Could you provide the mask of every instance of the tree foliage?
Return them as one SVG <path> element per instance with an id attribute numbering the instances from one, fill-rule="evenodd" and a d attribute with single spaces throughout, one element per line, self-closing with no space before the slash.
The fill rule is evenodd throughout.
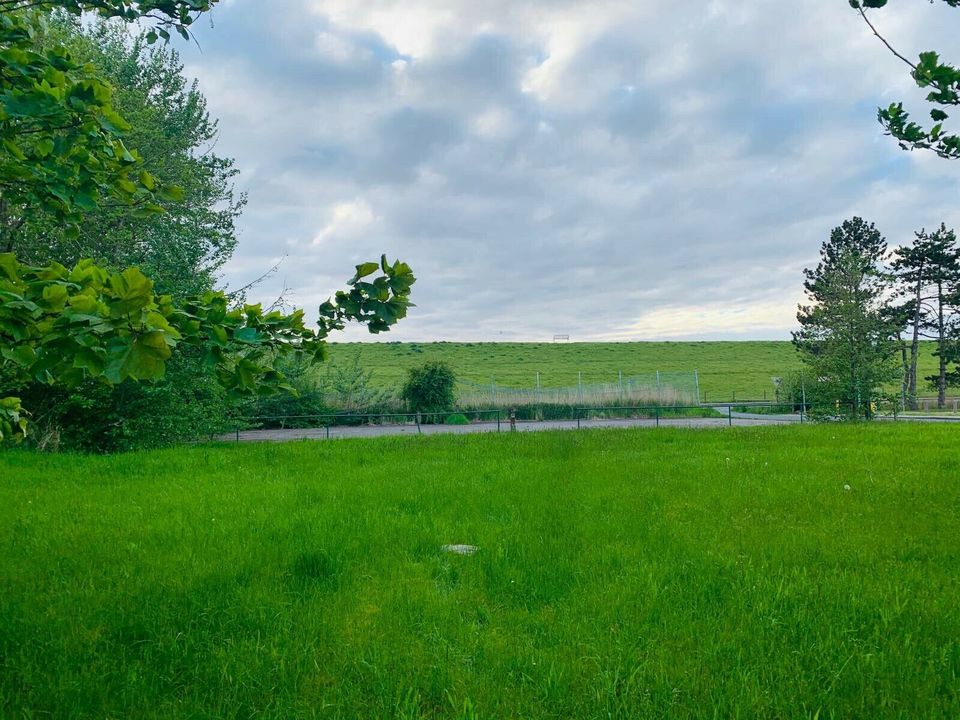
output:
<path id="1" fill-rule="evenodd" d="M 322 306 L 318 332 L 306 328 L 302 309 L 286 316 L 278 311 L 264 312 L 258 304 L 231 309 L 224 293 L 209 292 L 176 306 L 169 295 L 156 296 L 151 281 L 136 268 L 110 273 L 87 259 L 70 270 L 56 262 L 44 267 L 24 266 L 11 254 L 0 254 L 0 357 L 15 368 L 17 379 L 71 387 L 93 378 L 114 386 L 128 380 L 154 380 L 162 378 L 174 350 L 181 344 L 203 349 L 205 362 L 215 370 L 218 381 L 234 395 L 268 394 L 291 389 L 274 365 L 278 355 L 313 358 L 322 358 L 325 337 L 351 320 L 366 324 L 372 333 L 383 331 L 406 315 L 410 290 L 415 280 L 409 267 L 401 261 L 360 264 L 349 288 Z M 25 429 L 23 407 L 18 399 L 8 397 L 0 408 L 5 436 L 22 436 Z M 369 282 L 362 279 L 379 270 L 383 273 Z"/>
<path id="2" fill-rule="evenodd" d="M 51 213 L 75 237 L 78 231 L 76 226 L 83 214 L 108 203 L 130 209 L 135 216 L 143 217 L 164 211 L 159 201 L 182 198 L 180 189 L 162 186 L 142 165 L 140 154 L 124 145 L 123 135 L 130 127 L 113 107 L 113 89 L 90 66 L 77 63 L 66 49 L 58 45 L 43 50 L 39 36 L 45 31 L 46 17 L 36 14 L 0 14 L 0 250 L 10 252 L 30 209 Z"/>
<path id="3" fill-rule="evenodd" d="M 113 106 L 113 88 L 88 64 L 78 62 L 63 44 L 44 42 L 51 11 L 60 10 L 77 15 L 86 11 L 127 22 L 142 21 L 155 23 L 145 36 L 147 43 L 169 38 L 171 29 L 189 38 L 188 28 L 199 15 L 213 7 L 215 0 L 0 0 L 0 251 L 10 252 L 28 208 L 41 208 L 56 215 L 71 235 L 78 232 L 76 226 L 83 214 L 108 204 L 129 208 L 137 218 L 163 212 L 163 201 L 181 201 L 184 192 L 176 186 L 165 186 L 143 167 L 142 157 L 124 144 L 123 135 L 131 128 Z"/>
<path id="4" fill-rule="evenodd" d="M 955 318 L 960 270 L 960 249 L 954 232 L 942 224 L 936 231 L 928 232 L 924 230 L 915 233 L 914 243 L 897 248 L 892 266 L 898 282 L 897 296 L 902 299 L 901 310 L 907 318 L 912 333 L 907 368 L 906 396 L 911 404 L 915 403 L 918 389 L 917 370 L 921 338 L 936 340 L 939 365 L 938 374 L 928 379 L 938 392 L 938 405 L 944 407 L 948 375 L 948 346 L 955 331 Z"/>
<path id="5" fill-rule="evenodd" d="M 237 172 L 231 159 L 217 155 L 218 122 L 209 115 L 203 95 L 183 76 L 183 66 L 175 49 L 167 44 L 148 45 L 143 34 L 131 36 L 124 26 L 115 22 L 88 23 L 81 27 L 67 19 L 52 24 L 43 42 L 64 44 L 74 56 L 88 63 L 114 88 L 114 105 L 131 126 L 124 136 L 125 144 L 138 149 L 145 159 L 143 165 L 161 185 L 181 187 L 183 200 L 164 202 L 165 213 L 135 218 L 127 207 L 107 205 L 83 213 L 77 224 L 78 236 L 67 235 L 56 218 L 31 207 L 14 248 L 22 262 L 41 264 L 54 260 L 70 267 L 85 257 L 114 268 L 137 266 L 153 280 L 158 291 L 178 298 L 199 294 L 213 287 L 220 270 L 237 245 L 235 223 L 247 201 L 245 195 L 234 190 L 233 183 Z"/>
<path id="6" fill-rule="evenodd" d="M 894 137 L 903 149 L 928 149 L 945 158 L 960 159 L 960 134 L 947 130 L 945 124 L 950 118 L 949 110 L 960 105 L 960 68 L 943 61 L 937 51 L 920 52 L 918 61 L 914 62 L 898 52 L 880 33 L 868 17 L 866 10 L 881 8 L 888 4 L 888 0 L 849 0 L 850 6 L 857 10 L 873 32 L 894 55 L 910 67 L 911 76 L 919 88 L 929 91 L 925 99 L 934 106 L 928 111 L 933 124 L 927 125 L 916 122 L 904 108 L 902 102 L 891 103 L 888 107 L 878 109 L 878 118 L 887 133 Z M 941 0 L 953 8 L 960 7 L 960 0 Z"/>
<path id="7" fill-rule="evenodd" d="M 445 363 L 441 361 L 428 361 L 421 366 L 409 369 L 407 379 L 401 391 L 401 398 L 408 402 L 412 410 L 416 412 L 443 412 L 453 407 L 455 400 L 456 376 L 452 369 Z"/>
<path id="8" fill-rule="evenodd" d="M 106 204 L 81 214 L 76 238 L 66 233 L 57 218 L 35 207 L 30 208 L 14 246 L 20 261 L 34 266 L 56 261 L 70 268 L 86 257 L 109 269 L 136 266 L 153 281 L 156 294 L 171 294 L 175 303 L 214 289 L 219 271 L 237 245 L 235 222 L 247 199 L 232 186 L 237 172 L 231 159 L 217 155 L 218 127 L 195 83 L 184 78 L 183 67 L 173 43 L 149 44 L 143 31 L 135 35 L 119 21 L 80 22 L 62 13 L 48 22 L 41 40 L 46 46 L 63 45 L 78 61 L 88 64 L 114 88 L 113 104 L 130 125 L 123 142 L 142 151 L 144 167 L 161 183 L 183 188 L 183 201 L 165 203 L 165 213 L 133 218 L 127 207 Z M 199 349 L 184 347 L 169 360 L 164 378 L 152 383 L 127 383 L 112 387 L 91 380 L 67 389 L 32 382 L 14 391 L 31 410 L 31 442 L 40 446 L 89 451 L 122 450 L 159 445 L 222 433 L 238 407 L 220 387 L 213 370 L 204 364 Z M 243 292 L 232 292 L 230 301 L 241 304 Z M 307 402 L 307 398 L 289 397 L 289 402 Z"/>
<path id="9" fill-rule="evenodd" d="M 799 306 L 797 317 L 802 329 L 793 333 L 794 342 L 818 385 L 817 396 L 827 395 L 839 403 L 844 411 L 855 417 L 869 416 L 872 403 L 881 397 L 883 385 L 896 377 L 898 370 L 895 358 L 897 347 L 894 338 L 897 332 L 884 308 L 891 280 L 882 268 L 887 244 L 873 224 L 856 217 L 833 230 L 829 239 L 822 245 L 820 262 L 816 268 L 805 270 L 805 290 L 811 304 Z"/>
<path id="10" fill-rule="evenodd" d="M 156 24 L 154 41 L 159 37 L 170 39 L 169 30 L 174 29 L 185 38 L 189 37 L 188 29 L 202 13 L 209 11 L 219 0 L 0 0 L 0 12 L 5 14 L 28 10 L 36 10 L 47 11 L 61 9 L 76 15 L 86 12 L 93 12 L 105 18 L 119 18 L 127 22 L 132 22 L 141 20 L 152 21 Z"/>
<path id="11" fill-rule="evenodd" d="M 291 389 L 275 366 L 283 357 L 319 358 L 327 336 L 352 320 L 367 325 L 371 333 L 385 330 L 406 315 L 414 275 L 402 262 L 363 263 L 346 289 L 320 307 L 317 331 L 306 328 L 302 310 L 287 315 L 252 305 L 233 307 L 228 296 L 211 290 L 214 272 L 234 248 L 233 220 L 243 203 L 232 195 L 232 163 L 208 154 L 197 157 L 193 149 L 214 139 L 215 129 L 195 88 L 185 89 L 176 55 L 142 49 L 175 31 L 189 38 L 189 26 L 217 0 L 0 0 L 0 381 L 10 390 L 36 384 L 72 389 L 96 383 L 112 386 L 163 378 L 176 350 L 191 352 L 232 395 L 268 394 Z M 128 22 L 144 20 L 149 28 L 129 47 L 102 25 L 96 48 L 50 10 L 77 14 L 86 11 Z M 134 253 L 144 248 L 167 253 L 165 288 L 177 295 L 156 293 L 154 282 L 138 268 L 114 269 L 139 262 Z M 0 438 L 22 438 L 27 428 L 22 401 L 13 395 L 0 401 Z M 155 159 L 150 167 L 127 143 L 135 131 L 119 110 L 131 114 Z M 83 257 L 90 248 L 102 262 Z M 123 88 L 118 96 L 106 75 Z M 163 222 L 149 223 L 163 212 Z"/>

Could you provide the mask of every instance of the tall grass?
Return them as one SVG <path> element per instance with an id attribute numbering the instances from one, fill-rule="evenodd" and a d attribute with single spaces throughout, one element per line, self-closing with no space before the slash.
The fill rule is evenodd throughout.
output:
<path id="1" fill-rule="evenodd" d="M 960 452 L 953 428 L 892 424 L 690 431 L 596 431 L 204 447 L 105 457 L 46 456 L 17 452 L 0 453 L 0 718 L 960 718 L 960 573 L 960 486 L 955 482 Z M 479 546 L 472 557 L 444 553 L 449 542 Z"/>
<path id="2" fill-rule="evenodd" d="M 629 378 L 623 381 L 563 387 L 538 387 L 517 388 L 461 382 L 458 387 L 457 396 L 458 406 L 466 408 L 504 408 L 554 406 L 581 407 L 634 406 L 659 405 L 698 405 L 696 381 L 692 373 L 666 375 L 659 384 L 656 378 Z"/>

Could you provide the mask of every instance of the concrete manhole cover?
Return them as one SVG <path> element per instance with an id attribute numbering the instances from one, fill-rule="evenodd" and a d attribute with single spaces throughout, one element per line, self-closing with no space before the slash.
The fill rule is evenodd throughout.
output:
<path id="1" fill-rule="evenodd" d="M 477 546 L 465 544 L 447 544 L 440 547 L 443 552 L 453 553 L 460 555 L 472 555 L 476 553 L 478 549 Z"/>

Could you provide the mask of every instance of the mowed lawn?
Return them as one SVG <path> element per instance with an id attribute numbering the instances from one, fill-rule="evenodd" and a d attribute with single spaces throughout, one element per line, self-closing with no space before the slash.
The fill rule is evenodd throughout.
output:
<path id="1" fill-rule="evenodd" d="M 960 448 L 955 427 L 879 424 L 720 430 L 589 431 L 231 446 L 207 446 L 105 457 L 44 456 L 22 452 L 0 453 L 0 718 L 958 718 L 960 709 Z M 473 557 L 443 553 L 445 543 L 476 544 Z"/>
<path id="2" fill-rule="evenodd" d="M 698 372 L 702 394 L 709 401 L 774 398 L 773 377 L 782 377 L 801 370 L 800 359 L 792 343 L 773 341 L 740 342 L 718 341 L 708 342 L 554 343 L 393 343 L 389 342 L 330 344 L 330 360 L 336 363 L 347 363 L 358 355 L 362 367 L 373 371 L 373 384 L 396 390 L 403 384 L 407 369 L 429 360 L 443 360 L 453 368 L 460 379 L 475 383 L 495 383 L 503 387 L 534 388 L 539 371 L 542 387 L 569 387 L 577 385 L 580 372 L 584 384 L 617 383 L 621 371 L 624 378 L 660 372 Z M 936 361 L 932 354 L 934 344 L 927 342 L 922 345 L 920 377 L 934 374 Z M 924 386 L 920 394 L 933 395 L 933 391 Z"/>

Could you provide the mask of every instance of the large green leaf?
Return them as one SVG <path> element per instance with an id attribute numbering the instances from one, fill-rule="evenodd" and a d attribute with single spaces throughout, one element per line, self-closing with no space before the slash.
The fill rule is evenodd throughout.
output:
<path id="1" fill-rule="evenodd" d="M 113 316 L 128 315 L 144 308 L 152 301 L 152 295 L 153 283 L 138 268 L 129 268 L 122 273 L 111 275 L 109 281 L 110 286 L 113 291 L 115 299 L 109 302 L 110 311 Z"/>

